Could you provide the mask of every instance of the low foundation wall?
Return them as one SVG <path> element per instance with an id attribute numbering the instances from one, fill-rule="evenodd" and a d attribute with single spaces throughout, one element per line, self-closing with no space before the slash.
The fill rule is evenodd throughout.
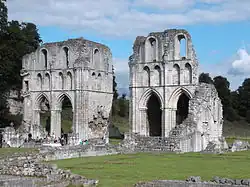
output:
<path id="1" fill-rule="evenodd" d="M 135 187 L 230 187 L 247 187 L 244 185 L 238 185 L 222 184 L 206 183 L 207 182 L 199 183 L 193 183 L 181 181 L 156 181 L 158 182 L 154 182 L 144 183 L 136 184 Z"/>

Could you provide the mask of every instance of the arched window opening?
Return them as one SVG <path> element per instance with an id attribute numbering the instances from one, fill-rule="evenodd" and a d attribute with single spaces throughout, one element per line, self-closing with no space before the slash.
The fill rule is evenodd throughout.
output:
<path id="1" fill-rule="evenodd" d="M 46 90 L 50 90 L 50 76 L 47 72 L 45 75 L 44 86 L 45 91 Z"/>
<path id="2" fill-rule="evenodd" d="M 40 73 L 37 75 L 37 80 L 38 90 L 42 90 L 42 77 Z"/>
<path id="3" fill-rule="evenodd" d="M 143 86 L 150 86 L 150 70 L 148 66 L 145 66 L 143 69 L 143 79 L 142 80 L 144 81 Z"/>
<path id="4" fill-rule="evenodd" d="M 173 84 L 176 85 L 180 85 L 180 69 L 179 65 L 175 64 L 173 67 L 173 74 L 172 72 L 173 78 Z"/>
<path id="5" fill-rule="evenodd" d="M 63 101 L 62 99 L 61 110 L 61 132 L 62 136 L 64 134 L 72 133 L 73 132 L 72 128 L 73 124 L 73 115 L 72 104 L 70 100 L 67 96 L 64 96 Z"/>
<path id="6" fill-rule="evenodd" d="M 184 76 L 184 80 L 186 84 L 192 84 L 192 68 L 190 64 L 188 63 L 186 63 L 185 66 Z"/>
<path id="7" fill-rule="evenodd" d="M 145 46 L 146 50 L 145 49 L 146 53 L 145 54 L 146 58 L 146 62 L 150 62 L 157 61 L 157 45 L 156 45 L 157 43 L 155 38 L 149 37 L 151 38 L 147 39 Z"/>
<path id="8" fill-rule="evenodd" d="M 64 57 L 66 64 L 67 68 L 69 68 L 69 51 L 68 47 L 65 47 L 63 48 L 64 52 Z"/>
<path id="9" fill-rule="evenodd" d="M 51 110 L 49 102 L 46 98 L 45 96 L 42 96 L 39 103 L 39 122 L 42 127 L 45 128 L 45 129 L 49 136 L 50 132 L 50 126 L 51 112 L 50 112 Z M 34 138 L 36 138 L 35 136 Z"/>
<path id="10" fill-rule="evenodd" d="M 94 78 L 96 76 L 95 72 L 93 72 L 92 75 Z"/>
<path id="11" fill-rule="evenodd" d="M 177 43 L 175 47 L 177 48 L 175 49 L 176 51 L 177 58 L 180 60 L 185 60 L 187 57 L 187 46 L 186 37 L 183 34 L 179 35 L 177 37 Z"/>
<path id="12" fill-rule="evenodd" d="M 176 119 L 176 125 L 178 125 L 182 124 L 182 122 L 186 119 L 188 115 L 189 103 L 189 98 L 186 94 L 182 93 L 179 98 L 177 104 Z"/>
<path id="13" fill-rule="evenodd" d="M 72 76 L 71 72 L 67 72 L 67 88 L 70 90 L 72 90 Z"/>
<path id="14" fill-rule="evenodd" d="M 98 73 L 97 79 L 98 77 L 97 85 L 97 89 L 100 90 L 101 90 L 102 83 L 101 74 L 102 73 Z"/>
<path id="15" fill-rule="evenodd" d="M 47 55 L 47 50 L 46 49 L 42 49 L 41 51 L 42 53 L 42 57 L 45 69 L 49 68 L 46 66 L 48 66 Z"/>
<path id="16" fill-rule="evenodd" d="M 156 86 L 160 86 L 161 84 L 161 69 L 157 64 L 154 68 L 155 72 L 154 72 L 156 76 L 155 77 Z"/>
<path id="17" fill-rule="evenodd" d="M 147 123 L 149 127 L 149 135 L 152 136 L 161 136 L 162 134 L 162 115 L 161 104 L 159 98 L 154 94 L 152 94 L 149 99 L 147 103 Z"/>
<path id="18" fill-rule="evenodd" d="M 62 89 L 63 91 L 64 87 L 64 78 L 62 72 L 60 72 L 59 75 L 59 85 L 58 83 L 59 89 Z"/>
<path id="19" fill-rule="evenodd" d="M 94 50 L 93 59 L 95 67 L 96 68 L 99 70 L 100 66 L 100 53 L 98 49 L 96 49 Z"/>

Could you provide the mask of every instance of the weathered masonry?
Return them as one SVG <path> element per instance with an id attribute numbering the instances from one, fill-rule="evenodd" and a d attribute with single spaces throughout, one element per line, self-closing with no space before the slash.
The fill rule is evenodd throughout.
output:
<path id="1" fill-rule="evenodd" d="M 44 137 L 49 132 L 57 137 L 61 137 L 61 113 L 63 104 L 71 105 L 73 118 L 72 123 L 72 135 L 82 139 L 99 138 L 103 138 L 107 132 L 107 119 L 110 113 L 113 95 L 113 85 L 112 56 L 110 49 L 107 46 L 80 38 L 76 39 L 70 39 L 66 41 L 53 43 L 45 43 L 34 52 L 23 57 L 23 61 L 21 75 L 23 78 L 23 86 L 22 95 L 24 98 L 24 112 L 23 119 L 26 130 L 31 133 L 33 138 L 40 137 Z M 41 124 L 40 116 L 44 111 L 49 112 L 50 116 L 46 121 L 46 125 L 48 125 L 47 132 L 45 132 L 44 124 Z"/>
<path id="2" fill-rule="evenodd" d="M 183 138 L 179 142 L 179 146 L 189 147 L 189 151 L 199 151 L 205 149 L 209 141 L 218 141 L 222 134 L 222 127 L 223 119 L 221 102 L 216 91 L 212 85 L 199 85 L 198 80 L 198 62 L 191 38 L 190 34 L 185 30 L 170 29 L 163 32 L 156 32 L 150 33 L 147 37 L 139 36 L 135 40 L 133 48 L 133 55 L 130 56 L 129 66 L 130 70 L 130 91 L 131 95 L 130 104 L 130 121 L 132 133 L 142 136 L 151 136 L 172 137 L 177 132 Z"/>

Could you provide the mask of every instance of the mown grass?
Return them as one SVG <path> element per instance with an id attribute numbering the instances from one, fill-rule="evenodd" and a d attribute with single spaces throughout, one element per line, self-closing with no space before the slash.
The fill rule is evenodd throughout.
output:
<path id="1" fill-rule="evenodd" d="M 96 157 L 92 157 L 61 160 L 55 162 L 60 168 L 69 169 L 74 173 L 82 175 L 88 178 L 96 179 L 100 179 L 100 186 L 105 187 L 119 187 L 131 186 L 140 181 L 149 181 L 159 179 L 178 179 L 183 180 L 190 176 L 201 176 L 203 180 L 209 180 L 214 176 L 233 178 L 250 178 L 249 168 L 250 166 L 250 151 L 241 152 L 217 155 L 193 153 L 183 154 L 159 154 L 142 153 L 126 155 L 117 155 Z"/>

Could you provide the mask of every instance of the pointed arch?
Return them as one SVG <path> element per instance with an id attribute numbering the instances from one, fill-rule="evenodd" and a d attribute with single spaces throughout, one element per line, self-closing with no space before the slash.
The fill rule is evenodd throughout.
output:
<path id="1" fill-rule="evenodd" d="M 154 68 L 153 74 L 153 78 L 152 79 L 154 82 L 154 86 L 160 86 L 161 84 L 161 69 L 159 65 L 156 65 Z"/>
<path id="2" fill-rule="evenodd" d="M 150 81 L 151 83 L 150 76 L 151 78 L 150 71 L 150 70 L 148 66 L 144 66 L 143 71 L 143 75 L 142 73 L 143 78 L 142 76 L 143 86 L 150 86 Z"/>
<path id="3" fill-rule="evenodd" d="M 147 108 L 147 103 L 151 95 L 154 94 L 158 98 L 160 103 L 160 107 L 163 108 L 164 105 L 163 98 L 159 92 L 157 90 L 153 89 L 149 89 L 145 91 L 142 95 L 139 101 L 139 108 L 144 109 L 142 108 Z"/>
<path id="4" fill-rule="evenodd" d="M 97 49 L 94 49 L 93 55 L 93 59 L 94 67 L 98 69 L 99 71 L 100 67 L 100 53 L 99 49 L 95 48 Z"/>
<path id="5" fill-rule="evenodd" d="M 48 53 L 47 49 L 43 48 L 41 51 L 41 60 L 44 65 L 45 69 L 49 68 L 48 67 Z"/>
<path id="6" fill-rule="evenodd" d="M 173 68 L 172 77 L 173 75 L 172 79 L 173 83 L 172 81 L 173 85 L 180 85 L 180 68 L 178 64 L 174 64 Z"/>
<path id="7" fill-rule="evenodd" d="M 63 59 L 64 63 L 65 63 L 67 68 L 69 68 L 69 48 L 65 46 L 64 48 L 63 46 L 63 53 L 64 51 Z"/>
<path id="8" fill-rule="evenodd" d="M 188 63 L 185 64 L 184 75 L 184 80 L 186 84 L 192 84 L 192 68 L 190 64 Z"/>
<path id="9" fill-rule="evenodd" d="M 49 106 L 50 105 L 50 101 L 48 96 L 44 93 L 40 93 L 40 95 L 39 93 L 35 100 L 35 107 L 34 105 L 35 110 L 40 110 L 40 105 L 44 98 L 45 99 L 49 102 Z"/>
<path id="10" fill-rule="evenodd" d="M 175 109 L 177 108 L 177 103 L 179 99 L 179 97 L 183 94 L 185 94 L 190 100 L 192 97 L 192 93 L 187 89 L 183 87 L 180 87 L 176 89 L 171 95 L 168 102 L 169 103 L 169 107 Z"/>
<path id="11" fill-rule="evenodd" d="M 39 72 L 37 75 L 37 82 L 38 90 L 42 90 L 42 76 Z"/>
<path id="12" fill-rule="evenodd" d="M 67 89 L 70 90 L 72 90 L 73 86 L 72 76 L 71 72 L 67 72 L 67 77 L 66 78 L 67 82 L 66 86 L 67 84 Z"/>
<path id="13" fill-rule="evenodd" d="M 47 73 L 45 74 L 44 83 L 44 88 L 45 90 L 49 90 L 50 88 L 51 80 L 50 82 L 50 77 L 49 73 Z"/>
<path id="14" fill-rule="evenodd" d="M 59 72 L 58 76 L 59 74 L 58 88 L 58 89 L 62 89 L 63 91 L 64 87 L 64 79 L 63 74 L 64 73 L 60 72 Z"/>
<path id="15" fill-rule="evenodd" d="M 63 109 L 62 108 L 62 103 L 65 98 L 69 99 L 70 102 L 72 106 L 72 110 L 74 110 L 74 105 L 72 101 L 72 99 L 70 95 L 66 93 L 62 93 L 60 94 L 59 94 L 56 100 L 56 108 L 59 110 Z"/>

